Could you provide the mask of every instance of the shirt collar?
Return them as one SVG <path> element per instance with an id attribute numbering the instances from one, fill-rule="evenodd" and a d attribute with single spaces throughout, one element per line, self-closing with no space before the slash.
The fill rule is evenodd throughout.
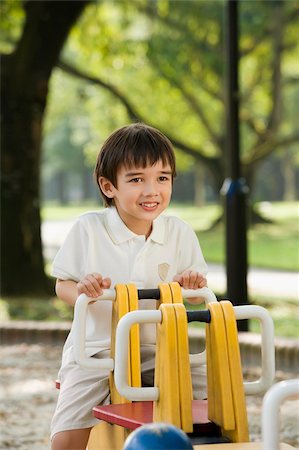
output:
<path id="1" fill-rule="evenodd" d="M 105 226 L 110 237 L 114 244 L 120 244 L 135 238 L 138 238 L 138 235 L 131 231 L 125 224 L 120 217 L 115 207 L 108 207 L 105 211 Z M 165 239 L 165 222 L 160 215 L 153 223 L 153 229 L 149 239 L 160 244 L 163 244 Z"/>

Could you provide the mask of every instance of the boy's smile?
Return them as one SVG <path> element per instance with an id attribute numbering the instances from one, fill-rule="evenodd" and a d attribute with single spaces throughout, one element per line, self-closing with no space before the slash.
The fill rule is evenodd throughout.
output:
<path id="1" fill-rule="evenodd" d="M 162 161 L 158 161 L 155 165 L 135 168 L 122 166 L 117 175 L 117 188 L 105 178 L 100 179 L 102 189 L 109 198 L 113 198 L 116 207 L 121 218 L 128 228 L 135 233 L 148 237 L 151 232 L 153 220 L 157 218 L 167 207 L 170 201 L 172 190 L 172 172 L 169 165 L 164 166 Z"/>

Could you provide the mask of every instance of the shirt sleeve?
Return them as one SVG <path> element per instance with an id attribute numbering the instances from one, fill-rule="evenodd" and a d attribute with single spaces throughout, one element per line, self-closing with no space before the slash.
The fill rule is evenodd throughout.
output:
<path id="1" fill-rule="evenodd" d="M 208 271 L 208 267 L 206 263 L 198 240 L 197 236 L 193 230 L 187 223 L 182 237 L 182 241 L 180 251 L 180 273 L 186 270 L 192 270 L 200 273 L 205 276 L 207 275 Z"/>
<path id="2" fill-rule="evenodd" d="M 88 244 L 88 235 L 81 220 L 77 220 L 77 222 L 73 225 L 64 242 L 55 257 L 52 266 L 52 276 L 64 280 L 72 280 L 78 282 L 84 275 L 84 271 L 86 255 Z"/>

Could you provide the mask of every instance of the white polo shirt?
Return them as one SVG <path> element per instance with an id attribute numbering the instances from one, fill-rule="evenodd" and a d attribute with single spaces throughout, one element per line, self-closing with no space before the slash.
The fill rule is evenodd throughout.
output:
<path id="1" fill-rule="evenodd" d="M 146 241 L 145 236 L 137 235 L 127 228 L 114 207 L 110 207 L 101 211 L 95 212 L 89 212 L 80 216 L 70 231 L 64 243 L 58 252 L 53 262 L 52 275 L 57 278 L 64 280 L 73 280 L 77 282 L 87 274 L 95 272 L 99 273 L 104 277 L 111 277 L 112 287 L 119 283 L 134 283 L 139 288 L 156 288 L 160 282 L 171 282 L 175 275 L 191 269 L 206 275 L 207 269 L 197 237 L 190 226 L 176 217 L 164 215 L 159 216 L 153 223 L 152 233 Z M 112 301 L 99 301 L 89 306 L 88 310 L 86 338 L 87 355 L 90 356 L 102 349 L 110 347 Z M 73 359 L 73 342 L 72 329 L 65 344 L 63 355 L 63 364 Z M 145 332 L 140 334 L 142 343 L 155 344 L 155 332 Z M 140 309 L 156 309 L 156 302 L 152 300 L 142 300 L 139 305 Z"/>

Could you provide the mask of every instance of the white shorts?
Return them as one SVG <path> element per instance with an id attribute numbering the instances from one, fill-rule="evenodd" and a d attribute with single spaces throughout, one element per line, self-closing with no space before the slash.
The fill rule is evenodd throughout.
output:
<path id="1" fill-rule="evenodd" d="M 59 395 L 51 426 L 51 440 L 57 432 L 77 429 L 90 428 L 99 423 L 99 419 L 95 418 L 92 412 L 94 406 L 108 404 L 110 403 L 109 377 L 109 372 L 96 369 L 89 369 L 83 368 L 73 361 L 60 369 L 58 376 L 60 383 Z M 142 386 L 152 386 L 154 382 L 155 346 L 142 346 Z M 206 398 L 206 366 L 199 366 L 192 369 L 193 395 L 195 399 L 199 399 Z M 111 353 L 107 350 L 98 353 L 95 357 L 100 358 L 107 358 Z"/>
<path id="2" fill-rule="evenodd" d="M 109 375 L 109 371 L 105 370 L 101 371 L 97 369 L 89 369 L 80 367 L 76 362 L 72 361 L 60 369 L 58 377 L 60 384 L 59 394 L 56 407 L 51 425 L 51 440 L 56 433 L 63 431 L 93 427 L 100 421 L 92 415 L 92 408 L 99 404 L 110 404 Z M 110 353 L 108 350 L 95 356 L 109 357 Z"/>

